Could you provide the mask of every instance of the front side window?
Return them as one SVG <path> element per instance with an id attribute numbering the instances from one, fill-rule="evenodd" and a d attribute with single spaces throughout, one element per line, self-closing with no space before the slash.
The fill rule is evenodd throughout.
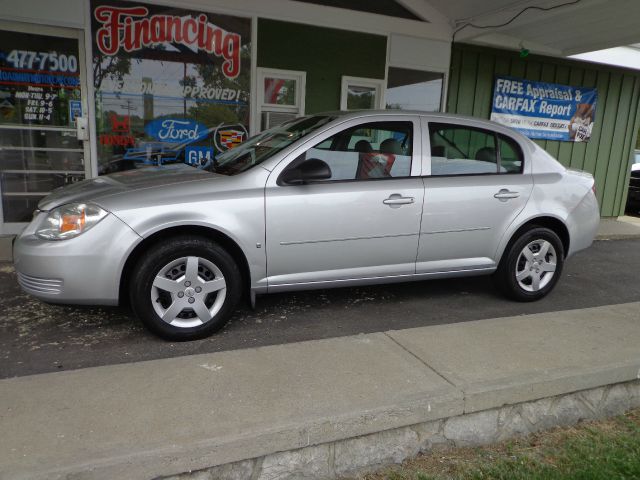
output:
<path id="1" fill-rule="evenodd" d="M 521 173 L 523 162 L 521 149 L 514 140 L 491 131 L 459 125 L 438 124 L 430 123 L 429 128 L 431 151 L 431 176 L 513 173 Z"/>
<path id="2" fill-rule="evenodd" d="M 402 177 L 410 176 L 413 136 L 413 122 L 372 122 L 344 130 L 321 142 L 308 150 L 293 163 L 308 159 L 320 159 L 327 163 L 331 169 L 332 177 L 326 181 L 353 180 L 363 180 Z"/>

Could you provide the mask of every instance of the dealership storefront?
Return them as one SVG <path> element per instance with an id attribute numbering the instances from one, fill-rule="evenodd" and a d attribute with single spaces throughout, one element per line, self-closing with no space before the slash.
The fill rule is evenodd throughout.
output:
<path id="1" fill-rule="evenodd" d="M 495 120 L 519 128 L 566 165 L 594 173 L 603 216 L 616 216 L 624 213 L 629 158 L 639 128 L 640 78 L 639 72 L 548 56 L 521 56 L 521 40 L 506 50 L 459 43 L 464 31 L 453 44 L 452 21 L 421 1 L 342 2 L 325 0 L 269 0 L 238 2 L 231 0 L 144 0 L 5 0 L 0 17 L 0 235 L 18 233 L 29 220 L 40 199 L 55 188 L 96 176 L 140 167 L 169 168 L 176 164 L 203 165 L 257 132 L 300 115 L 333 110 L 384 108 L 389 109 L 446 110 Z M 402 5 L 423 6 L 422 18 Z M 331 4 L 361 5 L 353 9 L 326 6 Z M 530 21 L 533 33 L 546 25 Z M 528 90 L 519 94 L 514 84 Z"/>
<path id="2" fill-rule="evenodd" d="M 444 31 L 412 18 L 410 12 L 400 12 L 385 22 L 383 16 L 350 12 L 340 25 L 330 9 L 306 3 L 257 2 L 254 11 L 243 11 L 230 2 L 180 2 L 102 0 L 53 2 L 42 0 L 10 0 L 0 20 L 0 211 L 0 234 L 18 233 L 29 220 L 40 199 L 53 189 L 94 176 L 145 166 L 164 166 L 178 162 L 200 165 L 259 131 L 305 113 L 342 109 L 383 108 L 409 108 L 440 111 L 444 103 L 444 87 L 449 64 L 450 44 Z"/>

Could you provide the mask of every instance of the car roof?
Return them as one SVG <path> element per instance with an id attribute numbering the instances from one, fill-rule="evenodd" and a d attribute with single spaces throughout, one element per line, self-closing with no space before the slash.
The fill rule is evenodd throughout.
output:
<path id="1" fill-rule="evenodd" d="M 334 122 L 339 121 L 343 121 L 349 119 L 364 118 L 368 116 L 382 116 L 386 115 L 403 116 L 417 116 L 426 117 L 427 121 L 463 121 L 463 123 L 468 123 L 474 126 L 488 128 L 498 132 L 507 133 L 511 136 L 516 137 L 526 144 L 534 144 L 531 140 L 516 130 L 505 125 L 492 121 L 488 119 L 452 113 L 438 112 L 432 112 L 416 110 L 387 110 L 377 109 L 375 110 L 332 111 L 308 115 L 311 116 L 328 116 L 335 117 Z"/>

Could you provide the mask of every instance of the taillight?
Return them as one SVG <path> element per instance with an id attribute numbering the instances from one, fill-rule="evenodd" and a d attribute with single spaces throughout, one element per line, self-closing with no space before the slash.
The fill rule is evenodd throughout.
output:
<path id="1" fill-rule="evenodd" d="M 594 195 L 597 195 L 596 186 L 595 181 L 594 184 L 592 186 L 592 190 Z"/>

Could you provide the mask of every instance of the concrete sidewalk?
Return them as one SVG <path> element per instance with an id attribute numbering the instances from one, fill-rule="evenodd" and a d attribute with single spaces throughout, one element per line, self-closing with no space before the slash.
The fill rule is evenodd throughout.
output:
<path id="1" fill-rule="evenodd" d="M 610 240 L 619 239 L 640 238 L 640 217 L 625 216 L 614 218 L 602 218 L 600 224 L 596 238 L 598 240 Z"/>
<path id="2" fill-rule="evenodd" d="M 294 451 L 313 479 L 349 472 L 359 454 L 353 443 L 331 444 L 340 441 L 358 442 L 361 436 L 495 408 L 638 379 L 640 374 L 640 302 L 596 308 L 453 324 L 160 360 L 0 380 L 0 478 L 152 478 L 237 462 L 228 478 L 285 478 L 293 457 L 269 454 Z M 245 460 L 261 457 L 260 472 L 254 470 L 256 464 Z M 330 460 L 314 461 L 317 451 Z M 303 448 L 316 445 L 313 455 Z M 634 398 L 640 403 L 640 388 Z M 455 435 L 455 424 L 448 429 Z"/>

